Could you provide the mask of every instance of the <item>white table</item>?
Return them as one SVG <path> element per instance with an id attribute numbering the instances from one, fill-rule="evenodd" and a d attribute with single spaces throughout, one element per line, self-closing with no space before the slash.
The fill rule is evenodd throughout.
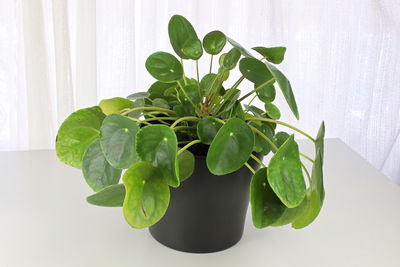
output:
<path id="1" fill-rule="evenodd" d="M 331 139 L 326 142 L 325 175 L 326 197 L 325 204 L 318 219 L 310 226 L 302 230 L 294 230 L 289 226 L 259 230 L 253 227 L 250 214 L 248 214 L 244 236 L 237 245 L 225 251 L 209 254 L 193 254 L 178 252 L 165 247 L 153 240 L 147 230 L 134 230 L 124 221 L 121 208 L 104 208 L 88 205 L 84 198 L 92 193 L 80 172 L 59 162 L 54 151 L 12 152 L 0 152 L 1 175 L 0 184 L 0 267 L 52 267 L 71 266 L 117 267 L 202 266 L 206 267 L 221 266 L 237 267 L 258 266 L 380 266 L 400 266 L 400 187 L 395 185 L 338 139 Z M 312 143 L 301 140 L 300 145 L 303 151 L 313 156 Z"/>

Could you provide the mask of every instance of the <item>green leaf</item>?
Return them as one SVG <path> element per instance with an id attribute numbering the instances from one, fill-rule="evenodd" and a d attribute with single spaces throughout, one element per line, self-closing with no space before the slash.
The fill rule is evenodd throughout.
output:
<path id="1" fill-rule="evenodd" d="M 125 196 L 126 191 L 125 190 L 125 186 L 122 184 L 114 184 L 116 185 L 111 185 L 92 195 L 86 198 L 87 202 L 94 205 L 108 207 L 122 207 Z"/>
<path id="2" fill-rule="evenodd" d="M 160 169 L 157 168 L 146 162 L 138 162 L 130 167 L 125 173 L 123 177 L 123 181 L 126 189 L 126 194 L 123 206 L 123 212 L 126 220 L 133 228 L 145 228 L 154 224 L 162 218 L 166 211 L 169 204 L 170 194 L 168 185 L 164 179 Z"/>
<path id="3" fill-rule="evenodd" d="M 184 150 L 178 157 L 179 173 L 180 182 L 182 182 L 189 178 L 193 173 L 195 165 L 195 158 L 193 154 L 189 151 L 188 150 Z"/>
<path id="4" fill-rule="evenodd" d="M 322 162 L 323 164 L 324 148 L 324 143 L 325 129 L 325 125 L 323 120 L 322 122 L 318 132 L 315 144 L 315 148 L 316 154 L 318 150 L 319 152 L 320 150 L 322 158 Z"/>
<path id="5" fill-rule="evenodd" d="M 56 152 L 59 160 L 73 167 L 80 169 L 82 168 L 82 159 L 87 146 L 95 139 L 99 136 L 99 130 L 105 116 L 99 106 L 89 108 L 81 109 L 73 113 L 68 117 L 67 117 L 58 130 L 56 144 Z"/>
<path id="6" fill-rule="evenodd" d="M 222 81 L 218 78 L 217 74 L 212 73 L 208 73 L 210 74 L 207 74 L 201 79 L 200 84 L 200 89 L 203 96 L 206 96 L 209 91 L 210 93 L 211 94 L 212 94 L 218 90 L 218 88 L 220 88 L 222 84 Z"/>
<path id="7" fill-rule="evenodd" d="M 253 149 L 254 143 L 254 134 L 247 124 L 242 120 L 238 118 L 231 118 L 221 127 L 211 144 L 206 158 L 207 165 L 210 172 L 216 175 L 222 175 L 234 172 L 242 167 L 247 161 Z"/>
<path id="8" fill-rule="evenodd" d="M 280 111 L 279 110 L 274 104 L 270 103 L 266 103 L 265 106 L 265 108 L 266 112 L 271 119 L 276 120 L 280 119 L 281 115 Z"/>
<path id="9" fill-rule="evenodd" d="M 169 83 L 179 81 L 183 75 L 183 71 L 182 66 L 178 60 L 172 55 L 168 53 L 164 52 L 156 52 L 149 56 L 145 64 L 148 71 L 154 78 L 162 82 Z"/>
<path id="10" fill-rule="evenodd" d="M 280 226 L 288 224 L 293 222 L 304 210 L 306 206 L 306 198 L 305 198 L 300 205 L 294 208 L 289 208 L 285 207 L 285 209 L 283 213 L 271 226 Z"/>
<path id="11" fill-rule="evenodd" d="M 236 101 L 232 108 L 232 117 L 237 117 L 243 120 L 245 120 L 245 114 L 244 112 L 241 104 L 240 101 Z"/>
<path id="12" fill-rule="evenodd" d="M 220 106 L 215 112 L 215 114 L 217 114 L 222 111 L 222 112 L 226 112 L 230 110 L 236 102 L 239 97 L 241 92 L 240 90 L 235 88 L 232 88 L 227 90 L 222 98 L 224 99 Z"/>
<path id="13" fill-rule="evenodd" d="M 138 93 L 134 93 L 126 97 L 131 100 L 142 99 L 147 98 L 151 95 L 150 94 L 149 92 L 136 92 Z"/>
<path id="14" fill-rule="evenodd" d="M 162 98 L 167 100 L 168 101 L 174 99 L 174 97 L 167 97 L 166 94 L 167 91 L 178 87 L 177 83 L 166 83 L 158 81 L 154 83 L 153 83 L 149 89 L 148 91 L 150 94 L 149 98 L 151 99 Z"/>
<path id="15" fill-rule="evenodd" d="M 195 105 L 200 103 L 199 91 L 198 90 L 198 85 L 189 84 L 183 87 L 186 93 L 186 94 L 183 92 L 181 88 L 178 90 L 179 94 L 179 98 L 183 105 L 184 104 L 191 105 L 191 104 L 187 97 L 188 96 L 190 99 Z"/>
<path id="16" fill-rule="evenodd" d="M 182 52 L 190 59 L 197 60 L 202 56 L 203 52 L 202 48 L 202 44 L 200 40 L 196 38 L 192 39 L 188 39 L 184 44 L 182 48 Z"/>
<path id="17" fill-rule="evenodd" d="M 159 98 L 157 98 L 153 100 L 152 104 L 153 106 L 162 108 L 166 109 L 170 109 L 170 107 L 168 103 L 165 99 Z"/>
<path id="18" fill-rule="evenodd" d="M 99 104 L 99 106 L 105 115 L 114 114 L 119 114 L 121 110 L 131 107 L 133 103 L 133 102 L 127 99 L 120 97 L 116 97 L 114 98 L 101 100 Z"/>
<path id="19" fill-rule="evenodd" d="M 223 63 L 226 55 L 228 54 L 226 53 L 222 53 L 224 54 L 221 54 L 218 61 L 221 68 L 222 66 L 223 68 Z"/>
<path id="20" fill-rule="evenodd" d="M 273 149 L 269 143 L 262 137 L 259 134 L 255 133 L 255 137 L 254 150 L 256 152 L 261 153 L 264 155 L 266 155 Z M 273 142 L 274 138 L 273 131 L 268 124 L 264 123 L 256 124 L 258 123 L 251 123 L 252 126 L 256 128 L 260 131 L 268 138 Z"/>
<path id="21" fill-rule="evenodd" d="M 189 58 L 182 50 L 187 40 L 194 39 L 198 39 L 197 35 L 193 27 L 189 21 L 185 18 L 179 15 L 175 15 L 171 17 L 169 22 L 168 27 L 169 38 L 172 46 L 176 54 L 180 57 L 184 59 L 188 59 Z"/>
<path id="22" fill-rule="evenodd" d="M 274 138 L 274 142 L 279 149 L 286 141 L 290 136 L 288 133 L 284 132 L 279 132 L 275 134 Z"/>
<path id="23" fill-rule="evenodd" d="M 205 36 L 203 40 L 203 44 L 204 50 L 208 53 L 212 55 L 216 55 L 220 53 L 224 47 L 226 43 L 226 38 L 224 34 L 222 32 L 218 31 L 212 31 Z"/>
<path id="24" fill-rule="evenodd" d="M 267 84 L 257 90 L 256 93 L 258 97 L 261 101 L 265 103 L 269 103 L 274 101 L 276 96 L 276 92 L 275 88 L 273 84 Z M 255 86 L 253 87 L 257 88 L 257 87 L 262 84 L 255 84 Z"/>
<path id="25" fill-rule="evenodd" d="M 136 140 L 136 149 L 139 156 L 142 160 L 150 163 L 154 166 L 160 168 L 167 182 L 170 186 L 177 187 L 179 186 L 179 171 L 177 157 L 177 138 L 174 132 L 170 127 L 163 125 L 151 125 L 144 127 L 138 132 Z"/>
<path id="26" fill-rule="evenodd" d="M 193 116 L 196 115 L 195 110 L 190 104 L 186 104 L 186 103 L 184 104 L 179 104 L 174 106 L 173 109 L 179 117 L 189 116 Z"/>
<path id="27" fill-rule="evenodd" d="M 253 56 L 241 45 L 232 39 L 228 37 L 227 36 L 227 40 L 233 47 L 237 48 L 244 57 L 249 57 L 254 58 L 254 56 Z"/>
<path id="28" fill-rule="evenodd" d="M 120 181 L 121 171 L 122 170 L 116 169 L 109 164 L 104 155 L 101 149 L 100 140 L 97 138 L 88 146 L 84 154 L 82 164 L 82 169 L 83 175 L 88 185 L 96 192 L 97 192 L 110 185 L 116 184 Z"/>
<path id="29" fill-rule="evenodd" d="M 267 60 L 275 64 L 279 64 L 284 60 L 284 56 L 286 51 L 286 47 L 272 47 L 268 48 L 264 47 L 253 47 L 255 48 L 251 48 L 261 54 Z"/>
<path id="30" fill-rule="evenodd" d="M 236 48 L 232 48 L 224 57 L 223 62 L 223 68 L 226 70 L 230 70 L 234 68 L 236 68 L 235 67 L 241 56 L 241 55 L 240 51 Z"/>
<path id="31" fill-rule="evenodd" d="M 264 63 L 254 58 L 242 58 L 240 61 L 239 65 L 239 69 L 243 76 L 248 80 L 256 84 L 261 84 L 273 78 L 272 74 L 271 73 Z"/>
<path id="32" fill-rule="evenodd" d="M 295 98 L 289 81 L 275 66 L 271 64 L 266 62 L 266 65 L 274 77 L 282 91 L 283 94 L 291 110 L 297 119 L 299 119 L 299 115 L 297 106 Z"/>
<path id="33" fill-rule="evenodd" d="M 298 146 L 294 139 L 294 135 L 292 135 L 278 150 L 271 159 L 267 171 L 268 180 L 271 187 L 280 200 L 289 208 L 293 208 L 299 205 L 303 200 L 306 194 L 306 187 L 302 171 Z"/>
<path id="34" fill-rule="evenodd" d="M 130 119 L 124 116 L 116 114 L 112 114 L 105 118 L 100 130 L 101 131 L 100 142 L 102 150 L 108 162 L 114 167 L 120 169 L 126 169 L 134 163 L 138 161 L 138 157 L 135 150 L 135 145 L 136 135 L 139 130 L 138 125 Z"/>
<path id="35" fill-rule="evenodd" d="M 246 108 L 250 111 L 257 117 L 263 117 L 264 111 L 260 109 L 255 106 L 252 105 L 250 106 L 245 105 Z"/>
<path id="36" fill-rule="evenodd" d="M 281 217 L 286 208 L 275 194 L 271 188 L 268 182 L 267 175 L 267 168 L 262 168 L 255 173 L 251 181 L 250 188 L 250 202 L 251 206 L 253 223 L 255 227 L 259 228 L 263 228 L 268 226 L 272 224 Z"/>
<path id="37" fill-rule="evenodd" d="M 202 118 L 197 125 L 197 134 L 202 143 L 207 144 L 211 144 L 211 143 L 217 134 L 219 130 L 223 125 L 222 123 L 218 121 L 214 118 L 210 116 L 209 116 Z"/>
<path id="38" fill-rule="evenodd" d="M 136 99 L 131 107 L 131 108 L 144 107 L 145 105 L 145 100 L 140 98 L 138 99 Z M 137 111 L 130 112 L 128 115 L 129 117 L 138 118 L 140 117 L 143 111 L 141 110 L 135 110 Z"/>

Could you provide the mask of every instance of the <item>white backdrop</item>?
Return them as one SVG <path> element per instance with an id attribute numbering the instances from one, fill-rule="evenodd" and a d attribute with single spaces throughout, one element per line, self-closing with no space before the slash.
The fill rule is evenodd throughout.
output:
<path id="1" fill-rule="evenodd" d="M 206 0 L 199 1 L 177 0 L 110 1 L 104 0 L 0 0 L 0 150 L 53 149 L 57 128 L 64 118 L 75 109 L 96 104 L 100 99 L 115 96 L 125 96 L 133 92 L 147 90 L 153 79 L 145 70 L 144 63 L 149 54 L 158 50 L 172 51 L 168 40 L 167 23 L 172 14 L 182 14 L 191 21 L 201 37 L 213 29 L 219 29 L 245 46 L 250 47 L 258 45 L 269 46 L 283 45 L 288 48 L 286 58 L 281 67 L 292 83 L 300 111 L 300 122 L 295 120 L 281 97 L 277 101 L 283 113 L 282 120 L 290 122 L 315 135 L 321 120 L 326 120 L 327 137 L 339 137 L 395 182 L 400 182 L 400 0 L 260 0 L 224 1 Z M 191 72 L 194 64 L 188 61 L 184 66 Z M 201 66 L 204 71 L 210 58 L 202 60 Z M 244 85 L 241 89 L 248 90 Z"/>

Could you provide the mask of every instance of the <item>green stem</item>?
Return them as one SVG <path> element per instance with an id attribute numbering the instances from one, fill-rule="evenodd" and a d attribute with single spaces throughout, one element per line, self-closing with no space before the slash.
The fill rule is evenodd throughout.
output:
<path id="1" fill-rule="evenodd" d="M 315 163 L 313 159 L 306 155 L 302 153 L 299 154 L 314 164 Z"/>
<path id="2" fill-rule="evenodd" d="M 249 125 L 250 128 L 264 139 L 275 149 L 276 152 L 278 149 L 278 147 L 267 137 L 259 130 L 253 126 Z"/>
<path id="3" fill-rule="evenodd" d="M 190 126 L 176 126 L 178 127 L 174 127 L 173 130 L 175 131 L 183 129 L 188 129 L 193 127 Z"/>
<path id="4" fill-rule="evenodd" d="M 144 110 L 157 111 L 168 113 L 176 115 L 176 113 L 174 111 L 167 109 L 156 107 L 139 107 L 135 108 L 132 108 L 125 111 L 120 114 L 123 115 L 127 115 L 132 112 L 140 110 Z"/>
<path id="5" fill-rule="evenodd" d="M 188 148 L 193 145 L 202 142 L 199 140 L 194 140 L 192 141 L 180 149 L 177 153 L 178 156 L 184 151 Z"/>
<path id="6" fill-rule="evenodd" d="M 142 121 L 139 119 L 127 116 L 128 118 L 134 121 L 139 123 L 143 123 L 149 125 L 150 125 L 152 124 L 144 121 Z"/>
<path id="7" fill-rule="evenodd" d="M 150 116 L 154 119 L 160 122 L 165 125 L 170 126 L 168 125 L 171 125 L 166 122 L 151 114 L 147 114 Z"/>
<path id="8" fill-rule="evenodd" d="M 261 160 L 256 157 L 255 155 L 251 154 L 250 157 L 252 158 L 263 167 L 266 168 L 266 167 Z"/>
<path id="9" fill-rule="evenodd" d="M 198 89 L 200 101 L 202 104 L 202 97 L 200 87 L 199 72 L 198 64 L 198 60 L 196 60 L 196 64 L 197 80 L 198 84 L 196 85 L 198 85 Z"/>
<path id="10" fill-rule="evenodd" d="M 192 142 L 190 141 L 178 141 L 178 145 L 182 144 L 186 144 Z"/>
<path id="11" fill-rule="evenodd" d="M 211 55 L 210 68 L 209 73 L 213 72 L 212 71 L 213 59 L 213 55 Z"/>
<path id="12" fill-rule="evenodd" d="M 187 85 L 187 82 L 184 69 L 183 60 L 181 57 L 181 63 L 183 72 L 183 76 L 184 84 Z"/>
<path id="13" fill-rule="evenodd" d="M 248 104 L 244 112 L 245 114 L 247 112 L 251 104 L 257 96 L 258 95 L 255 95 Z"/>
<path id="14" fill-rule="evenodd" d="M 197 117 L 192 116 L 188 116 L 186 117 L 182 117 L 174 122 L 170 127 L 171 128 L 173 128 L 178 124 L 183 121 L 196 121 L 200 119 Z"/>
<path id="15" fill-rule="evenodd" d="M 271 79 L 265 82 L 258 86 L 253 90 L 238 100 L 238 101 L 242 101 L 243 100 L 249 96 L 263 87 L 269 84 L 274 82 L 275 80 L 275 78 L 271 78 Z"/>
<path id="16" fill-rule="evenodd" d="M 302 134 L 311 140 L 315 143 L 316 142 L 314 138 L 311 137 L 311 136 L 297 128 L 291 125 L 284 122 L 274 120 L 266 118 L 263 118 L 255 117 L 253 118 L 248 118 L 245 120 L 256 121 L 261 121 L 270 122 L 282 125 L 292 129 Z"/>
<path id="17" fill-rule="evenodd" d="M 225 124 L 225 121 L 222 120 L 218 118 L 214 117 L 215 120 L 223 124 Z"/>
<path id="18" fill-rule="evenodd" d="M 158 120 L 162 119 L 160 120 L 176 120 L 179 118 L 177 117 L 154 117 L 156 118 L 151 118 L 143 120 L 141 121 L 145 122 Z"/>
<path id="19" fill-rule="evenodd" d="M 200 116 L 200 112 L 201 112 L 198 108 L 193 102 L 188 95 L 183 87 L 179 81 L 177 82 L 182 91 L 187 99 L 194 108 L 196 112 L 197 115 Z"/>
<path id="20" fill-rule="evenodd" d="M 246 162 L 244 165 L 254 174 L 255 174 L 255 170 Z"/>
<path id="21" fill-rule="evenodd" d="M 245 77 L 242 75 L 234 84 L 231 88 L 232 88 L 236 89 L 244 79 Z"/>
<path id="22" fill-rule="evenodd" d="M 303 163 L 301 162 L 302 167 L 306 173 L 306 174 L 308 178 L 309 183 L 311 186 L 311 178 L 309 173 L 307 169 Z"/>

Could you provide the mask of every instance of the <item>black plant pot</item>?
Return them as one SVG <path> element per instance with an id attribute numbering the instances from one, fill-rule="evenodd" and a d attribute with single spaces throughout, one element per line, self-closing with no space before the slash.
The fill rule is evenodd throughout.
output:
<path id="1" fill-rule="evenodd" d="M 242 237 L 247 209 L 249 204 L 249 189 L 252 173 L 244 166 L 236 172 L 226 175 L 220 176 L 216 176 L 210 173 L 206 165 L 206 157 L 202 156 L 196 155 L 195 169 L 193 175 L 181 184 L 179 188 L 171 188 L 170 204 L 165 214 L 161 220 L 150 228 L 150 233 L 157 241 L 166 246 L 176 250 L 194 253 L 207 253 L 220 251 L 228 248 L 236 244 Z M 258 164 L 251 159 L 248 163 L 255 169 L 259 168 Z"/>

